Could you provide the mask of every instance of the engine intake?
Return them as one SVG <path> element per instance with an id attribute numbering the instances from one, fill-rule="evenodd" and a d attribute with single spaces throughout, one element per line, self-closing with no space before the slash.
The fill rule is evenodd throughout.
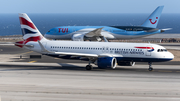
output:
<path id="1" fill-rule="evenodd" d="M 72 36 L 72 40 L 75 41 L 84 41 L 84 35 L 82 34 L 75 34 Z"/>
<path id="2" fill-rule="evenodd" d="M 117 61 L 116 58 L 112 57 L 100 57 L 102 58 L 98 58 L 97 62 L 98 68 L 102 69 L 106 68 L 110 68 L 115 69 L 117 65 Z"/>

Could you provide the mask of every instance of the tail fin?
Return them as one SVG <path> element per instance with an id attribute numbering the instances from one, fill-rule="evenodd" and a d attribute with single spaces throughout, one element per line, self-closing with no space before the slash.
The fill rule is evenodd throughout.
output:
<path id="1" fill-rule="evenodd" d="M 23 36 L 23 38 L 25 42 L 24 44 L 25 44 L 30 41 L 34 41 L 37 42 L 39 40 L 40 41 L 45 39 L 41 33 L 39 31 L 31 20 L 28 16 L 28 15 L 24 13 L 20 13 L 19 16 L 21 27 L 22 32 Z"/>
<path id="2" fill-rule="evenodd" d="M 156 28 L 159 20 L 164 6 L 160 6 L 158 7 L 154 10 L 154 11 L 148 18 L 141 26 L 146 27 Z"/>

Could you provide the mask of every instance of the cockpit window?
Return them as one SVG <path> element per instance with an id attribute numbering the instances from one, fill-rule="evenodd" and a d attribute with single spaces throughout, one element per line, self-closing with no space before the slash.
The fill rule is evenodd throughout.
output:
<path id="1" fill-rule="evenodd" d="M 165 49 L 158 49 L 157 52 L 167 52 L 167 50 Z"/>

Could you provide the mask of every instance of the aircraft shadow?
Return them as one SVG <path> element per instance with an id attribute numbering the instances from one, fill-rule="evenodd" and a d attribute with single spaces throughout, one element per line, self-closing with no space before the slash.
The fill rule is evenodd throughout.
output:
<path id="1" fill-rule="evenodd" d="M 59 66 L 43 66 L 27 65 L 5 65 L 1 64 L 0 67 L 0 71 L 14 71 L 29 70 L 64 70 L 79 71 L 87 71 L 85 67 L 86 66 L 78 66 L 70 64 L 66 64 L 66 66 L 62 66 L 61 67 L 62 63 L 59 63 Z M 118 67 L 115 69 L 114 70 L 109 68 L 110 69 L 100 69 L 97 67 L 92 67 L 94 68 L 90 71 L 89 72 L 101 71 L 104 72 L 131 72 L 131 73 L 135 72 L 133 73 L 138 72 L 147 72 L 152 73 L 149 71 L 148 70 L 148 66 L 143 68 L 130 67 L 130 68 L 126 66 L 121 66 L 123 67 Z M 178 73 L 179 75 L 180 69 L 157 69 L 153 68 L 155 69 L 152 72 L 156 73 L 154 72 L 170 73 Z M 1 68 L 2 66 L 2 70 Z"/>

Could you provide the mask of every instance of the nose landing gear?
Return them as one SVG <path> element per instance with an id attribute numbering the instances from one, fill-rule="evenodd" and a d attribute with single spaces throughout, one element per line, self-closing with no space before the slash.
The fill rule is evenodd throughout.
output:
<path id="1" fill-rule="evenodd" d="M 148 70 L 151 71 L 153 70 L 152 63 L 153 62 L 148 62 L 149 67 Z"/>

